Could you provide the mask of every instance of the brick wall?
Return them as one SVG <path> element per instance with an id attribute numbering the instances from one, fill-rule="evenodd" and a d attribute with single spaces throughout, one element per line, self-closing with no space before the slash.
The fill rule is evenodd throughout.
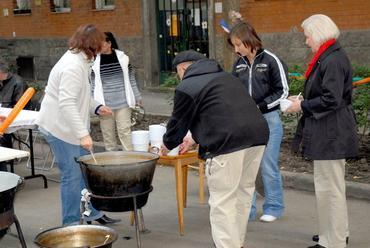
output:
<path id="1" fill-rule="evenodd" d="M 67 13 L 55 13 L 50 11 L 50 1 L 44 0 L 36 1 L 32 0 L 32 14 L 13 15 L 13 1 L 9 0 L 0 1 L 0 38 L 12 38 L 14 31 L 17 38 L 38 38 L 69 37 L 76 29 L 80 25 L 84 23 L 92 23 L 96 25 L 103 31 L 110 30 L 118 37 L 134 37 L 141 36 L 141 1 L 137 0 L 125 0 L 115 1 L 115 10 L 92 10 L 92 0 L 76 1 L 71 1 L 71 12 Z M 4 9 L 8 9 L 9 16 L 4 16 Z M 42 3 L 39 5 L 35 4 L 38 2 Z"/>
<path id="2" fill-rule="evenodd" d="M 298 64 L 305 67 L 312 55 L 310 49 L 305 45 L 301 27 L 300 26 L 303 20 L 313 14 L 321 13 L 330 16 L 338 26 L 341 31 L 341 35 L 339 41 L 346 51 L 352 63 L 359 65 L 370 66 L 370 0 L 239 0 L 239 6 L 229 6 L 233 9 L 238 10 L 237 7 L 245 20 L 249 21 L 253 25 L 263 41 L 263 46 L 276 54 L 290 66 Z M 217 26 L 217 50 L 222 52 L 217 53 L 217 58 L 224 66 L 229 71 L 235 58 L 229 54 L 234 52 L 231 47 L 226 44 L 226 34 Z M 216 15 L 215 21 L 215 25 L 219 26 L 218 23 L 221 18 L 225 18 L 229 22 L 227 15 L 228 9 L 224 9 L 225 13 Z M 226 0 L 222 1 L 225 6 Z"/>
<path id="3" fill-rule="evenodd" d="M 244 18 L 250 22 L 251 22 L 259 33 L 280 32 L 299 31 L 303 20 L 313 14 L 321 13 L 331 17 L 341 30 L 366 29 L 370 29 L 370 0 L 240 0 L 240 11 Z"/>

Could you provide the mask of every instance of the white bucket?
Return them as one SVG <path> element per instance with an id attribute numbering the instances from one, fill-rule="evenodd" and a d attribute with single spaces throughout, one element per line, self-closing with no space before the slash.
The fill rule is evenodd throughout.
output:
<path id="1" fill-rule="evenodd" d="M 144 130 L 140 130 L 138 131 L 133 131 L 131 134 L 133 149 L 135 151 L 148 151 L 149 145 L 149 131 Z"/>
<path id="2" fill-rule="evenodd" d="M 149 145 L 147 144 L 133 144 L 133 151 L 137 151 L 148 152 Z"/>
<path id="3" fill-rule="evenodd" d="M 150 142 L 152 145 L 155 144 L 161 144 L 163 140 L 163 135 L 164 135 L 166 131 L 166 127 L 161 125 L 150 125 L 149 128 L 149 136 Z"/>

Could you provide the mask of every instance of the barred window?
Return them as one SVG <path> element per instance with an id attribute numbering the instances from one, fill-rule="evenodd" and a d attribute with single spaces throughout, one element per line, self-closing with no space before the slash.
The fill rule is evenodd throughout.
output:
<path id="1" fill-rule="evenodd" d="M 13 11 L 14 15 L 25 14 L 30 14 L 31 12 L 31 0 L 13 0 Z"/>
<path id="2" fill-rule="evenodd" d="M 115 1 L 113 0 L 93 0 L 93 9 L 99 10 L 103 10 L 108 9 L 106 10 L 113 9 L 115 8 Z"/>

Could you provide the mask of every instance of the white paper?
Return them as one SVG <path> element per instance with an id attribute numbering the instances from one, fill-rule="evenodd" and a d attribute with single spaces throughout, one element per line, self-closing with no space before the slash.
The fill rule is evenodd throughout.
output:
<path id="1" fill-rule="evenodd" d="M 200 24 L 200 9 L 198 8 L 195 9 L 194 21 L 194 25 L 196 26 L 200 26 L 201 22 Z"/>
<path id="2" fill-rule="evenodd" d="M 222 2 L 216 2 L 215 5 L 215 13 L 222 13 Z"/>

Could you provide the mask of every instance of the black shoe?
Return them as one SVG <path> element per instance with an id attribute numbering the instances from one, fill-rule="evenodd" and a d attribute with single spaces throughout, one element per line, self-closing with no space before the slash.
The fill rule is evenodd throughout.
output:
<path id="1" fill-rule="evenodd" d="M 318 242 L 319 240 L 319 235 L 313 235 L 312 239 L 314 242 Z M 349 242 L 349 237 L 346 237 L 346 244 L 350 243 Z"/>
<path id="2" fill-rule="evenodd" d="M 309 246 L 308 248 L 327 248 L 318 244 L 317 244 L 313 246 Z"/>
<path id="3" fill-rule="evenodd" d="M 102 216 L 102 217 L 95 220 L 93 221 L 96 221 L 102 225 L 111 224 L 113 224 L 121 221 L 121 219 L 113 219 L 105 215 Z M 87 221 L 87 224 L 91 224 L 93 222 L 91 221 Z"/>

